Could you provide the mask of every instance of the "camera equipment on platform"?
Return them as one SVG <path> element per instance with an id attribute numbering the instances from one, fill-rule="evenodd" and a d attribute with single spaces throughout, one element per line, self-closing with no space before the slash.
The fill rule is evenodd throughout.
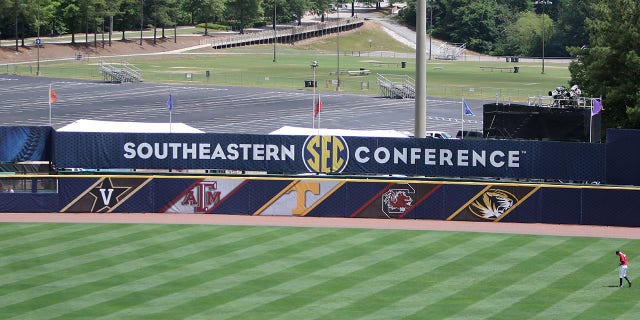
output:
<path id="1" fill-rule="evenodd" d="M 570 89 L 560 86 L 548 92 L 548 96 L 537 96 L 529 97 L 528 104 L 497 103 L 485 104 L 483 110 L 483 131 L 487 138 L 563 141 L 598 142 L 601 140 L 600 130 L 601 126 L 601 116 L 598 108 L 594 109 L 594 105 L 598 99 L 583 97 L 579 85 L 573 85 Z"/>

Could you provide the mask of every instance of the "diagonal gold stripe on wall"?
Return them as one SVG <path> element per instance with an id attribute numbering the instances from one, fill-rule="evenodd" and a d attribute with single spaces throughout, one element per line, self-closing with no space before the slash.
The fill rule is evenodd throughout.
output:
<path id="1" fill-rule="evenodd" d="M 65 212 L 71 207 L 74 205 L 87 194 L 93 189 L 97 187 L 100 183 L 101 184 L 105 177 L 101 177 L 92 185 L 83 192 L 77 196 L 74 200 L 70 201 L 65 207 L 60 210 L 60 212 Z"/>
<path id="2" fill-rule="evenodd" d="M 112 212 L 129 198 L 139 191 L 140 189 L 150 182 L 153 178 L 148 178 L 137 187 L 129 192 L 128 194 L 109 210 L 106 212 L 110 213 Z"/>
<path id="3" fill-rule="evenodd" d="M 524 202 L 532 195 L 538 190 L 542 187 L 541 186 L 537 186 L 531 190 L 514 205 L 503 213 L 500 217 L 494 220 L 493 222 L 498 222 L 504 218 L 506 216 L 514 209 Z"/>
<path id="4" fill-rule="evenodd" d="M 474 196 L 472 197 L 463 205 L 445 220 L 451 220 L 453 219 L 470 205 L 474 201 L 481 195 L 485 193 L 486 191 L 492 187 L 491 185 L 487 185 L 479 192 Z"/>
<path id="5" fill-rule="evenodd" d="M 305 209 L 305 211 L 299 216 L 305 216 L 312 210 L 321 203 L 327 198 L 337 191 L 342 186 L 347 183 L 345 182 L 347 181 L 343 181 L 339 183 L 326 193 L 309 207 Z"/>
<path id="6" fill-rule="evenodd" d="M 277 201 L 283 195 L 289 192 L 290 189 L 300 182 L 300 180 L 294 180 L 279 192 L 273 198 L 252 214 L 254 216 L 260 215 L 263 211 L 267 209 L 270 205 Z"/>

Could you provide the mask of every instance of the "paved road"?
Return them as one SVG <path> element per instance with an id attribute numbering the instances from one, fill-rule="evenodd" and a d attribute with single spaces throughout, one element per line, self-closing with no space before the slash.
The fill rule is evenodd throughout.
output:
<path id="1" fill-rule="evenodd" d="M 113 84 L 93 81 L 0 75 L 0 125 L 8 126 L 23 125 L 49 125 L 48 87 L 51 83 L 59 98 L 51 108 L 51 124 L 56 129 L 81 119 L 114 121 L 169 122 L 169 111 L 166 104 L 169 94 L 173 96 L 174 109 L 171 115 L 173 123 L 182 122 L 209 133 L 242 133 L 265 134 L 284 126 L 311 127 L 312 115 L 312 90 L 283 90 L 214 86 L 198 86 L 170 85 L 151 83 Z M 330 93 L 323 92 L 321 97 L 323 104 L 320 122 L 322 128 L 360 129 L 391 129 L 414 132 L 414 100 L 390 99 L 374 95 L 361 95 L 338 92 Z M 437 98 L 427 100 L 427 130 L 446 131 L 454 135 L 461 127 L 461 100 Z M 468 103 L 476 116 L 465 118 L 465 130 L 482 130 L 482 102 L 469 100 Z"/>

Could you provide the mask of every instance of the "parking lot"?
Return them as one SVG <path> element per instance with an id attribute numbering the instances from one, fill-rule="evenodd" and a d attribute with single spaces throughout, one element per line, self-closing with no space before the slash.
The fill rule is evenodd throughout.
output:
<path id="1" fill-rule="evenodd" d="M 0 126 L 36 126 L 51 125 L 57 129 L 81 119 L 112 121 L 163 122 L 184 123 L 208 133 L 239 133 L 266 134 L 284 126 L 312 127 L 313 95 L 311 88 L 296 90 L 282 90 L 236 87 L 210 86 L 191 86 L 149 83 L 113 84 L 95 81 L 0 75 Z M 414 133 L 415 100 L 411 99 L 396 99 L 382 98 L 373 87 L 369 95 L 318 91 L 324 108 L 315 122 L 323 128 L 342 129 L 390 129 Z M 430 97 L 427 101 L 427 130 L 445 131 L 453 135 L 462 127 L 461 100 Z M 464 130 L 482 130 L 482 101 L 467 101 L 475 116 L 465 116 Z M 49 113 L 48 91 L 50 84 L 58 98 L 51 108 L 51 119 Z M 166 103 L 170 94 L 173 98 L 173 109 L 171 113 Z"/>

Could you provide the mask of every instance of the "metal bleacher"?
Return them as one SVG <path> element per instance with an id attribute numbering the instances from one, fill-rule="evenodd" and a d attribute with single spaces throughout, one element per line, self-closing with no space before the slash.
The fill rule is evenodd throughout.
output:
<path id="1" fill-rule="evenodd" d="M 434 55 L 434 59 L 445 60 L 455 60 L 463 54 L 466 48 L 466 43 L 449 43 L 445 42 L 441 44 L 441 45 L 436 52 L 438 53 Z"/>
<path id="2" fill-rule="evenodd" d="M 376 77 L 377 84 L 379 87 L 383 96 L 391 98 L 415 98 L 415 80 L 407 75 L 383 74 L 377 74 Z"/>
<path id="3" fill-rule="evenodd" d="M 138 82 L 142 82 L 143 80 L 141 76 L 141 70 L 135 66 L 127 62 L 115 63 L 107 63 L 101 60 L 99 70 L 103 77 L 106 82 L 117 83 Z"/>

